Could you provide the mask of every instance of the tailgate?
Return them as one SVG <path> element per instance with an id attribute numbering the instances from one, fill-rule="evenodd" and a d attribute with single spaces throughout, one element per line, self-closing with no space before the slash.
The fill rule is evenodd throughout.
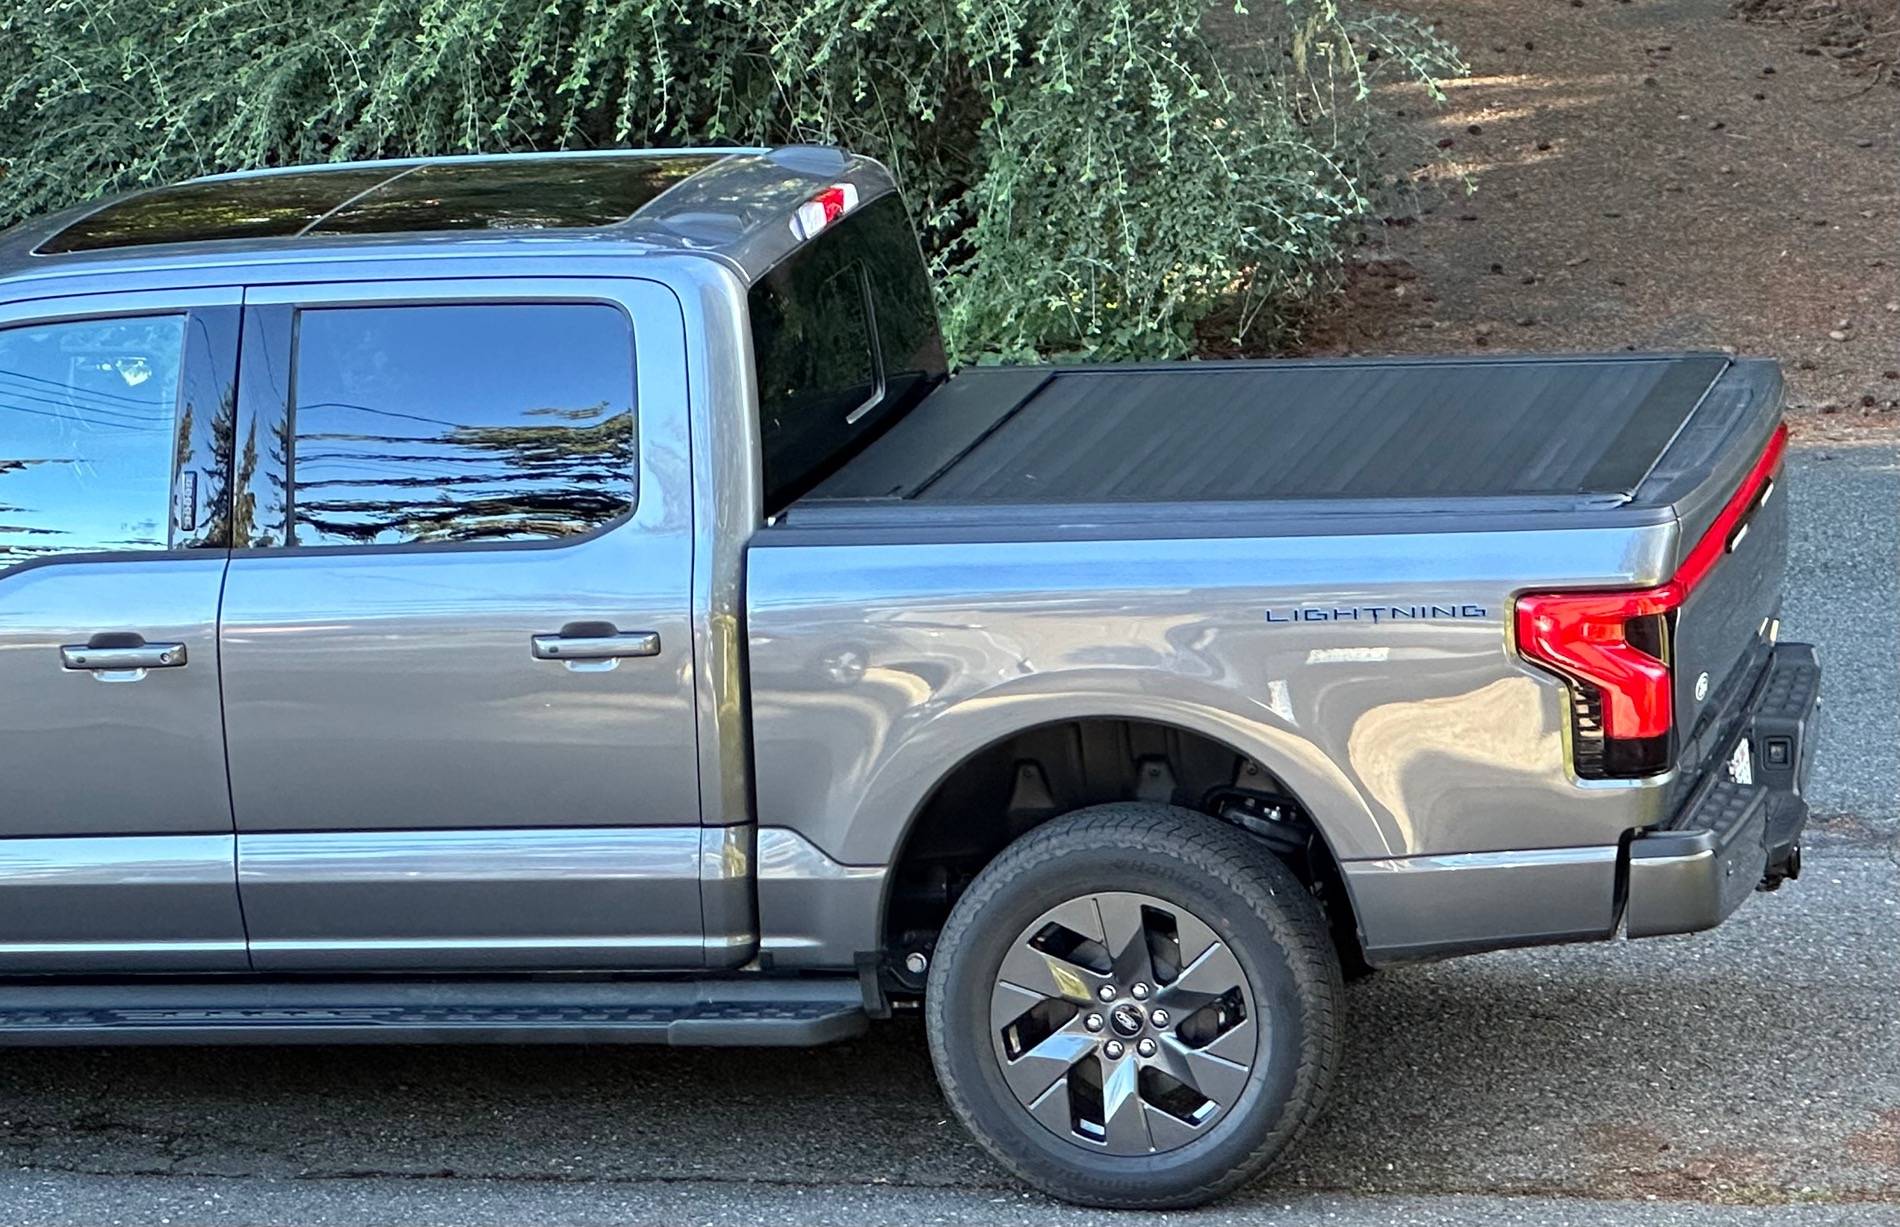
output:
<path id="1" fill-rule="evenodd" d="M 1774 643 L 1788 550 L 1789 504 L 1780 487 L 1780 448 L 1786 434 L 1780 430 L 1724 506 L 1724 514 L 1706 528 L 1702 539 L 1689 541 L 1683 564 L 1694 565 L 1698 548 L 1707 555 L 1707 567 L 1676 613 L 1673 636 L 1674 700 L 1679 738 L 1677 761 L 1688 784 L 1724 747 Z"/>
<path id="2" fill-rule="evenodd" d="M 1778 366 L 1770 361 L 1736 361 L 1715 385 L 1638 493 L 1637 502 L 1671 507 L 1681 522 L 1675 580 L 1684 593 L 1671 627 L 1675 753 L 1681 791 L 1692 787 L 1728 746 L 1745 713 L 1747 698 L 1765 666 L 1775 637 L 1788 550 L 1789 501 L 1782 487 L 1782 459 L 1788 435 L 1781 419 L 1782 384 Z"/>

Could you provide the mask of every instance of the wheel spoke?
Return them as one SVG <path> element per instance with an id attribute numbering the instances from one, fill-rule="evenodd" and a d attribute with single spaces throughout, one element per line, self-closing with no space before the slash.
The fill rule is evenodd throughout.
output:
<path id="1" fill-rule="evenodd" d="M 1255 1019 L 1247 1018 L 1236 1022 L 1212 1041 L 1201 1046 L 1198 1051 L 1236 1063 L 1250 1066 L 1255 1060 L 1257 1034 Z"/>
<path id="2" fill-rule="evenodd" d="M 1014 1060 L 1003 1058 L 1003 1072 L 1005 1080 L 1019 1100 L 1026 1105 L 1033 1105 L 1057 1083 L 1063 1081 L 1071 1068 L 1095 1048 L 1095 1037 L 1086 1032 L 1078 1018 L 1052 1033 L 1040 1043 Z"/>
<path id="3" fill-rule="evenodd" d="M 1250 1074 L 1250 1065 L 1203 1050 L 1190 1048 L 1173 1035 L 1163 1036 L 1154 1061 L 1162 1070 L 1194 1091 L 1224 1107 L 1234 1103 L 1244 1089 Z M 1237 1028 L 1251 1028 L 1251 1022 L 1244 1022 Z"/>
<path id="4" fill-rule="evenodd" d="M 1115 978 L 1124 986 L 1139 982 L 1153 985 L 1154 977 L 1142 903 L 1137 896 L 1116 892 L 1096 896 L 1107 948 L 1113 961 Z"/>
<path id="5" fill-rule="evenodd" d="M 1106 934 L 1093 896 L 1083 896 L 1060 905 L 1044 916 L 1038 926 L 1040 928 L 1052 923 L 1071 930 L 1083 937 L 1106 945 Z"/>
<path id="6" fill-rule="evenodd" d="M 1005 957 L 998 974 L 1001 984 L 1015 987 L 1046 998 L 1060 998 L 1085 1005 L 1095 1001 L 1097 986 L 1108 981 L 1091 970 L 1035 948 L 1024 941 L 1014 946 Z"/>
<path id="7" fill-rule="evenodd" d="M 1219 944 L 1219 940 L 1210 927 L 1188 912 L 1177 910 L 1173 914 L 1176 931 L 1176 940 L 1180 950 L 1183 970 L 1191 966 L 1210 949 Z"/>
<path id="8" fill-rule="evenodd" d="M 1004 981 L 999 982 L 992 996 L 991 1031 L 999 1033 L 1049 998 L 1016 984 Z"/>
<path id="9" fill-rule="evenodd" d="M 1216 1000 L 1244 982 L 1239 962 L 1225 944 L 1215 941 L 1187 964 L 1177 978 L 1158 993 L 1156 1000 L 1180 1018 Z"/>
<path id="10" fill-rule="evenodd" d="M 1155 1150 L 1167 1150 L 1182 1145 L 1200 1135 L 1203 1126 L 1196 1126 L 1152 1105 L 1144 1105 L 1146 1120 Z"/>
<path id="11" fill-rule="evenodd" d="M 1035 1101 L 1027 1105 L 1031 1114 L 1046 1127 L 1061 1136 L 1072 1137 L 1075 1132 L 1067 1076 L 1056 1079 Z"/>
<path id="12" fill-rule="evenodd" d="M 1145 1154 L 1154 1150 L 1154 1140 L 1149 1128 L 1147 1107 L 1140 1097 L 1138 1084 L 1139 1064 L 1133 1060 L 1124 1060 L 1111 1064 L 1103 1085 L 1104 1120 L 1106 1149 L 1115 1154 Z"/>

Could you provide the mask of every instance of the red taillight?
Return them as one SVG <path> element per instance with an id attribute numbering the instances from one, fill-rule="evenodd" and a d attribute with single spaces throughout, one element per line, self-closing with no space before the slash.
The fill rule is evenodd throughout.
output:
<path id="1" fill-rule="evenodd" d="M 1772 492 L 1772 475 L 1786 448 L 1787 428 L 1779 427 L 1752 469 L 1667 583 L 1642 590 L 1607 592 L 1563 592 L 1523 595 L 1517 599 L 1515 626 L 1518 648 L 1524 655 L 1585 688 L 1602 737 L 1610 743 L 1646 743 L 1656 746 L 1673 731 L 1673 680 L 1670 662 L 1670 618 L 1741 536 L 1744 518 Z M 1637 760 L 1659 768 L 1667 763 L 1645 754 Z"/>
<path id="2" fill-rule="evenodd" d="M 1544 594 L 1519 597 L 1516 608 L 1518 646 L 1525 655 L 1570 677 L 1594 685 L 1601 695 L 1603 735 L 1613 739 L 1643 739 L 1667 735 L 1673 724 L 1672 678 L 1669 662 L 1650 649 L 1655 637 L 1640 629 L 1636 635 L 1643 645 L 1631 641 L 1633 622 L 1671 612 L 1681 604 L 1683 594 L 1675 583 L 1652 589 L 1620 593 Z"/>

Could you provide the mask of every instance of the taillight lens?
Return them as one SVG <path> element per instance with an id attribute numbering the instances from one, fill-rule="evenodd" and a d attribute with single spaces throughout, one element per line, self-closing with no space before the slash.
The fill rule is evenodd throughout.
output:
<path id="1" fill-rule="evenodd" d="M 1674 694 L 1671 649 L 1675 613 L 1721 558 L 1741 541 L 1747 515 L 1769 497 L 1773 474 L 1785 450 L 1788 429 L 1782 425 L 1704 535 L 1685 556 L 1673 579 L 1661 586 L 1631 591 L 1538 593 L 1518 597 L 1514 628 L 1520 653 L 1559 674 L 1571 684 L 1575 724 L 1580 744 L 1576 762 L 1581 775 L 1622 777 L 1646 775 L 1667 769 L 1673 760 Z"/>
<path id="2" fill-rule="evenodd" d="M 1608 739 L 1650 739 L 1668 734 L 1673 726 L 1673 685 L 1668 653 L 1667 616 L 1682 604 L 1683 592 L 1674 583 L 1651 589 L 1613 593 L 1555 593 L 1519 597 L 1516 608 L 1516 629 L 1519 648 L 1525 655 L 1570 678 L 1593 685 L 1600 694 L 1602 732 Z"/>

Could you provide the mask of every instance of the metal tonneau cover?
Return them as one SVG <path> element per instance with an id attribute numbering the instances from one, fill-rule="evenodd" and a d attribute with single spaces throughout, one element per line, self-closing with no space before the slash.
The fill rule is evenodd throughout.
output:
<path id="1" fill-rule="evenodd" d="M 1149 365 L 974 368 L 956 375 L 795 508 L 836 512 L 899 500 L 938 507 L 1224 503 L 1333 503 L 1338 499 L 1435 505 L 1486 498 L 1534 510 L 1669 506 L 1711 482 L 1741 436 L 1766 438 L 1779 407 L 1780 376 L 1772 362 L 1737 360 L 1717 352 L 1666 355 L 1238 361 Z"/>

